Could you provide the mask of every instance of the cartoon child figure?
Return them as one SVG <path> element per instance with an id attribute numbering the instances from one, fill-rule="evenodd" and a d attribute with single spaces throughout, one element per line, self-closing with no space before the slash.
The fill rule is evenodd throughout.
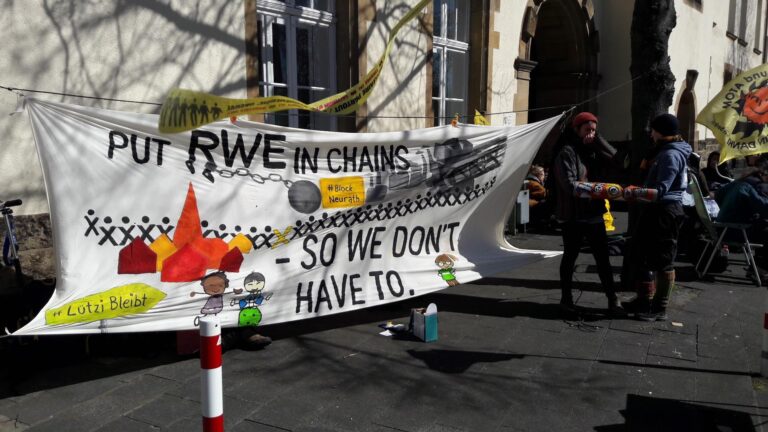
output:
<path id="1" fill-rule="evenodd" d="M 244 279 L 244 288 L 249 294 L 245 297 L 239 300 L 239 307 L 241 310 L 249 307 L 259 307 L 264 301 L 268 301 L 272 297 L 272 293 L 263 294 L 263 290 L 265 286 L 265 279 L 264 275 L 258 272 L 252 272 Z"/>
<path id="2" fill-rule="evenodd" d="M 455 276 L 454 263 L 459 259 L 455 256 L 450 254 L 441 254 L 436 257 L 435 262 L 440 269 L 437 274 L 450 286 L 455 286 L 460 284 Z"/>
<path id="3" fill-rule="evenodd" d="M 201 310 L 202 315 L 206 315 L 217 314 L 223 310 L 223 294 L 229 286 L 229 281 L 225 273 L 220 271 L 205 275 L 201 280 L 201 284 L 204 293 L 210 296 Z M 195 295 L 200 293 L 194 291 L 190 293 L 190 297 L 194 297 Z"/>
<path id="4" fill-rule="evenodd" d="M 271 292 L 264 293 L 263 290 L 265 286 L 265 279 L 264 275 L 258 272 L 252 272 L 244 279 L 244 290 L 248 292 L 248 295 L 238 300 L 233 298 L 230 302 L 230 306 L 234 306 L 237 301 L 240 311 L 238 317 L 238 326 L 257 326 L 260 322 L 262 318 L 262 314 L 259 308 L 263 303 L 269 300 L 272 296 Z M 240 294 L 243 289 L 234 289 L 235 294 Z"/>

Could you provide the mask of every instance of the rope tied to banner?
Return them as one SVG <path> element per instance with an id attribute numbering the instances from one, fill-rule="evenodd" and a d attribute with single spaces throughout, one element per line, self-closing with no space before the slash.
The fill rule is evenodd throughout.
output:
<path id="1" fill-rule="evenodd" d="M 516 110 L 482 113 L 481 117 L 487 118 L 494 116 L 533 112 L 557 109 L 565 109 L 566 117 L 578 107 L 589 103 L 630 84 L 639 79 L 644 78 L 648 72 L 610 88 L 588 99 L 572 104 L 564 104 Z M 31 93 L 47 94 L 67 97 L 106 101 L 110 102 L 131 103 L 163 107 L 161 103 L 127 99 L 94 96 L 15 87 L 0 85 L 0 89 L 8 91 L 22 97 L 26 96 L 24 92 Z M 456 119 L 455 115 L 451 116 L 398 116 L 343 114 L 334 116 L 338 118 L 371 119 L 434 119 L 451 120 Z M 460 122 L 464 123 L 472 121 L 476 124 L 484 124 L 475 122 L 479 111 L 472 115 L 459 115 Z M 300 116 L 304 114 L 290 112 L 282 114 L 289 116 Z M 315 111 L 314 114 L 333 115 L 322 111 Z M 229 116 L 230 120 L 236 120 L 236 116 Z"/>

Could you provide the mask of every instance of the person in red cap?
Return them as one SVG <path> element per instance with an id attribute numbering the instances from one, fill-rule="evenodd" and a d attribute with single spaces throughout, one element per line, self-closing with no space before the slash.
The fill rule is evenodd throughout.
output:
<path id="1" fill-rule="evenodd" d="M 570 127 L 566 127 L 558 142 L 559 148 L 552 167 L 552 172 L 554 176 L 555 216 L 561 222 L 564 250 L 560 266 L 561 308 L 566 314 L 574 314 L 575 308 L 572 293 L 572 283 L 575 263 L 581 249 L 585 242 L 589 245 L 597 265 L 600 279 L 607 298 L 609 313 L 613 315 L 625 315 L 615 291 L 612 268 L 609 259 L 606 231 L 603 218 L 606 208 L 602 199 L 594 200 L 576 197 L 577 183 L 603 180 L 608 167 L 615 163 L 616 150 L 597 133 L 598 118 L 590 112 L 582 112 L 573 117 Z"/>

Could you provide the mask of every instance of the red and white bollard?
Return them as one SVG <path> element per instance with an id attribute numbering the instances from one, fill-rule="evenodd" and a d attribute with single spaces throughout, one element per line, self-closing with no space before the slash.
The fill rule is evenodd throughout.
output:
<path id="1" fill-rule="evenodd" d="M 764 317 L 763 324 L 763 331 L 762 348 L 760 364 L 760 372 L 763 377 L 768 377 L 768 297 L 766 297 Z"/>
<path id="2" fill-rule="evenodd" d="M 203 432 L 224 432 L 223 403 L 221 327 L 218 316 L 206 315 L 200 319 L 200 357 L 202 373 L 201 378 L 201 396 Z"/>

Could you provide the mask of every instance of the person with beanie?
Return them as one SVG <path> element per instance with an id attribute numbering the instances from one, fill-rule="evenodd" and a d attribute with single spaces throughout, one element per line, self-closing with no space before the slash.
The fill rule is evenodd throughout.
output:
<path id="1" fill-rule="evenodd" d="M 612 268 L 609 260 L 607 236 L 603 219 L 606 210 L 603 199 L 587 199 L 577 197 L 577 183 L 584 182 L 605 180 L 603 174 L 614 161 L 616 151 L 597 132 L 598 118 L 590 112 L 581 112 L 572 119 L 570 126 L 565 128 L 558 143 L 559 150 L 556 155 L 551 171 L 555 181 L 552 193 L 555 197 L 555 215 L 562 224 L 562 231 L 564 250 L 560 266 L 561 308 L 566 314 L 573 314 L 575 310 L 572 292 L 572 285 L 575 262 L 585 241 L 589 245 L 597 265 L 599 277 L 608 300 L 609 313 L 615 315 L 624 315 L 623 310 L 615 292 Z"/>
<path id="2" fill-rule="evenodd" d="M 687 187 L 687 161 L 692 151 L 691 147 L 680 135 L 678 120 L 673 114 L 664 113 L 655 117 L 650 123 L 651 137 L 654 143 L 652 157 L 644 162 L 648 169 L 647 176 L 642 188 L 632 187 L 624 188 L 625 199 L 629 201 L 636 200 L 644 205 L 643 216 L 638 222 L 637 232 L 635 236 L 641 271 L 635 276 L 638 280 L 637 286 L 654 286 L 647 279 L 648 272 L 655 272 L 655 293 L 651 287 L 644 292 L 640 291 L 632 306 L 637 318 L 644 321 L 667 320 L 666 311 L 675 281 L 674 261 L 677 251 L 677 244 L 679 233 L 684 217 L 682 202 L 683 194 Z"/>

